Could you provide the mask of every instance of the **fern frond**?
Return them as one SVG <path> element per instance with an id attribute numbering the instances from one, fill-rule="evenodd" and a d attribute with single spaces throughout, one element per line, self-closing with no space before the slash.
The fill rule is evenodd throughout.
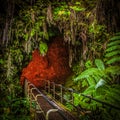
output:
<path id="1" fill-rule="evenodd" d="M 107 67 L 105 71 L 106 74 L 110 74 L 108 73 L 115 75 L 120 75 L 120 66 L 109 66 L 111 67 Z"/>
<path id="2" fill-rule="evenodd" d="M 88 87 L 83 93 L 83 94 L 88 95 L 92 95 L 93 93 L 94 91 L 95 93 L 95 85 L 92 85 Z"/>
<path id="3" fill-rule="evenodd" d="M 120 32 L 115 33 L 116 36 L 119 36 L 120 34 Z"/>
<path id="4" fill-rule="evenodd" d="M 105 63 L 107 64 L 111 64 L 116 62 L 120 62 L 120 56 L 116 56 L 112 58 Z"/>
<path id="5" fill-rule="evenodd" d="M 111 90 L 117 97 L 117 99 L 119 95 L 120 97 L 120 86 L 119 89 L 113 88 Z"/>
<path id="6" fill-rule="evenodd" d="M 119 45 L 118 44 L 120 45 L 120 40 L 116 40 L 116 41 L 111 42 L 107 44 L 107 48 L 108 47 L 115 45 Z"/>
<path id="7" fill-rule="evenodd" d="M 82 84 L 82 87 L 84 87 L 88 86 L 88 82 L 85 80 L 83 80 L 81 84 Z"/>
<path id="8" fill-rule="evenodd" d="M 91 75 L 93 75 L 93 73 L 99 73 L 99 70 L 96 68 L 90 68 L 84 71 L 73 80 L 77 81 L 81 79 L 87 78 Z"/>
<path id="9" fill-rule="evenodd" d="M 101 78 L 97 84 L 96 83 L 95 89 L 99 88 L 100 87 L 105 85 L 106 83 L 106 81 L 102 79 Z"/>
<path id="10" fill-rule="evenodd" d="M 104 70 L 105 68 L 103 61 L 100 59 L 95 59 L 95 64 L 99 70 Z"/>
<path id="11" fill-rule="evenodd" d="M 104 101 L 105 97 L 106 96 L 101 95 L 97 95 L 96 97 L 95 95 L 95 98 L 100 100 Z"/>
<path id="12" fill-rule="evenodd" d="M 112 57 L 112 56 L 120 54 L 120 50 L 115 50 L 117 51 L 113 51 L 109 53 L 106 53 L 105 57 Z"/>
<path id="13" fill-rule="evenodd" d="M 110 91 L 108 94 L 107 98 L 107 102 L 109 102 L 114 105 L 118 106 L 118 103 L 120 106 L 120 100 L 118 94 L 113 93 L 115 92 Z"/>
<path id="14" fill-rule="evenodd" d="M 95 79 L 91 76 L 90 75 L 87 79 L 86 77 L 88 84 L 89 82 L 89 86 L 93 85 L 97 84 L 96 83 Z"/>
<path id="15" fill-rule="evenodd" d="M 106 52 L 109 52 L 115 50 L 120 49 L 120 45 L 115 45 L 117 46 L 112 46 L 107 49 L 106 48 Z"/>
<path id="16" fill-rule="evenodd" d="M 120 36 L 115 36 L 110 39 L 111 41 L 115 40 L 119 40 L 120 38 Z"/>
<path id="17" fill-rule="evenodd" d="M 97 74 L 95 75 L 94 73 L 92 76 L 96 82 L 97 83 L 101 78 L 101 76 Z"/>

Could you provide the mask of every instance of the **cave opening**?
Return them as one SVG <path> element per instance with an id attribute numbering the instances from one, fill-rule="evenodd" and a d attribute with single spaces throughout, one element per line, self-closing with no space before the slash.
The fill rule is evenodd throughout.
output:
<path id="1" fill-rule="evenodd" d="M 35 85 L 35 86 L 40 87 L 44 86 L 44 80 L 48 80 L 53 81 L 56 83 L 64 84 L 67 77 L 71 74 L 71 70 L 69 66 L 69 56 L 68 47 L 66 43 L 65 43 L 63 38 L 60 34 L 60 36 L 55 36 L 50 38 L 50 40 L 48 44 L 48 50 L 46 54 L 45 55 L 41 55 L 40 51 L 37 49 L 32 52 L 32 58 L 28 65 L 24 68 L 23 67 L 21 78 L 21 84 L 23 84 L 24 80 L 27 79 Z"/>

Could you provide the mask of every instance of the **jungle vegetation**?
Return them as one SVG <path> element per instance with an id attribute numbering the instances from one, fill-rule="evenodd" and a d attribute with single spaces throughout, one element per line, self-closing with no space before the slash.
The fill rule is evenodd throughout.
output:
<path id="1" fill-rule="evenodd" d="M 18 115 L 17 119 L 24 120 L 30 119 L 29 108 L 29 102 L 24 97 L 22 89 L 19 83 L 20 77 L 21 72 L 23 67 L 27 65 L 31 58 L 31 54 L 34 49 L 39 49 L 40 53 L 44 55 L 48 49 L 48 44 L 53 36 L 64 36 L 64 42 L 68 43 L 69 53 L 69 64 L 74 74 L 71 78 L 66 86 L 70 87 L 74 89 L 80 93 L 80 94 L 74 94 L 74 105 L 83 108 L 87 110 L 92 111 L 90 115 L 79 114 L 79 118 L 85 120 L 95 119 L 96 120 L 116 120 L 120 119 L 119 110 L 113 109 L 108 108 L 110 107 L 105 107 L 98 103 L 82 96 L 81 93 L 95 98 L 111 104 L 116 106 L 120 106 L 120 41 L 120 7 L 120 0 L 67 0 L 45 0 L 1 0 L 0 3 L 0 70 L 0 120 L 14 120 Z M 75 110 L 67 103 L 67 107 L 72 111 Z M 18 112 L 21 116 L 19 119 Z"/>

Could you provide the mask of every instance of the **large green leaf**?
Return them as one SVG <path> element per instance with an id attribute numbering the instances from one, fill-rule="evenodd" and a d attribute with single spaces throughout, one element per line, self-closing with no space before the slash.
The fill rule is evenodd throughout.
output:
<path id="1" fill-rule="evenodd" d="M 103 61 L 100 59 L 95 59 L 95 64 L 99 70 L 104 70 L 105 68 Z"/>
<path id="2" fill-rule="evenodd" d="M 45 42 L 41 42 L 39 46 L 39 50 L 42 55 L 45 55 L 47 53 L 48 47 L 46 43 Z"/>

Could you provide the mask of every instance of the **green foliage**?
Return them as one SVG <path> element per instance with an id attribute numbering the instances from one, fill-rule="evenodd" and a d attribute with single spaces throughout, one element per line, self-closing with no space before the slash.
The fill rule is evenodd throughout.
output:
<path id="1" fill-rule="evenodd" d="M 71 4 L 70 8 L 77 12 L 82 12 L 86 10 L 82 5 L 82 3 L 80 1 L 78 2 L 79 1 L 75 2 L 72 6 Z"/>
<path id="2" fill-rule="evenodd" d="M 115 65 L 116 66 L 111 66 L 106 68 L 105 71 L 107 74 L 114 75 L 115 76 L 116 75 L 120 75 L 120 67 Z"/>
<path id="3" fill-rule="evenodd" d="M 92 63 L 89 59 L 85 64 L 85 67 L 88 68 L 92 67 Z"/>
<path id="4" fill-rule="evenodd" d="M 3 59 L 0 59 L 0 64 L 3 64 L 4 63 Z"/>
<path id="5" fill-rule="evenodd" d="M 60 5 L 59 6 L 54 8 L 53 13 L 54 17 L 53 15 L 55 21 L 59 20 L 63 18 L 63 19 L 67 20 L 67 18 L 70 14 L 70 11 L 67 5 L 68 4 L 63 3 L 65 2 L 60 2 Z"/>
<path id="6" fill-rule="evenodd" d="M 100 79 L 96 85 L 95 88 L 96 89 L 106 84 L 106 81 L 102 79 Z"/>
<path id="7" fill-rule="evenodd" d="M 65 106 L 70 110 L 68 111 L 73 111 L 74 108 L 73 105 L 71 105 L 68 101 Z"/>
<path id="8" fill-rule="evenodd" d="M 13 119 L 22 120 L 30 120 L 29 111 L 29 103 L 27 99 L 22 99 L 24 98 L 20 99 L 22 98 L 18 98 L 10 101 L 9 102 L 7 106 L 4 106 L 3 110 L 3 114 L 1 115 L 0 116 L 1 119 L 4 120 L 8 119 L 9 120 Z"/>
<path id="9" fill-rule="evenodd" d="M 110 59 L 110 60 L 105 63 L 110 64 L 117 62 L 120 62 L 120 56 L 114 56 L 114 57 Z"/>
<path id="10" fill-rule="evenodd" d="M 1 98 L 0 103 L 0 119 L 3 120 L 19 119 L 23 120 L 27 119 L 29 120 L 28 114 L 29 112 L 29 106 L 27 102 L 24 98 L 22 98 L 23 93 L 22 88 L 20 85 L 20 77 L 21 71 L 23 68 L 23 62 L 24 64 L 27 63 L 23 60 L 25 60 L 27 56 L 23 54 L 23 47 L 22 49 L 20 41 L 17 40 L 13 42 L 14 43 L 8 46 L 10 47 L 2 49 L 7 52 L 3 53 L 5 54 L 2 54 L 2 60 L 5 61 L 1 63 L 3 64 L 0 64 L 2 68 L 0 72 L 0 80 L 1 78 L 0 87 L 0 94 Z"/>
<path id="11" fill-rule="evenodd" d="M 119 63 L 120 61 L 120 35 L 118 34 L 117 34 L 111 38 L 108 43 L 105 55 L 106 59 L 106 64 L 110 64 Z"/>
<path id="12" fill-rule="evenodd" d="M 99 70 L 105 70 L 105 67 L 103 61 L 100 59 L 95 59 L 95 64 Z"/>
<path id="13" fill-rule="evenodd" d="M 102 106 L 102 104 L 84 96 L 85 95 L 92 97 L 105 102 L 113 105 L 117 107 L 118 106 L 120 105 L 120 101 L 118 96 L 120 96 L 120 91 L 119 93 L 120 85 L 115 83 L 118 78 L 117 78 L 120 74 L 120 67 L 118 64 L 120 60 L 119 53 L 120 53 L 119 50 L 119 38 L 120 40 L 119 34 L 115 34 L 115 36 L 111 38 L 107 45 L 106 51 L 105 54 L 105 59 L 104 57 L 105 63 L 103 60 L 99 59 L 95 59 L 95 66 L 90 63 L 88 59 L 88 64 L 86 61 L 86 66 L 87 66 L 85 70 L 77 75 L 78 76 L 74 78 L 74 81 L 80 83 L 78 84 L 82 84 L 82 89 L 83 89 L 81 94 L 74 94 L 74 105 L 79 106 L 79 105 L 83 108 L 88 109 L 86 110 L 96 111 L 98 107 L 101 112 L 101 118 L 106 120 L 115 118 L 117 119 L 119 118 L 120 120 L 119 110 L 112 110 L 116 112 L 112 112 L 110 116 L 109 113 L 109 107 L 106 106 L 104 109 Z"/>
<path id="14" fill-rule="evenodd" d="M 99 80 L 100 78 L 105 77 L 103 70 L 100 70 L 104 68 L 103 66 L 104 66 L 102 62 L 99 61 L 101 60 L 96 60 L 96 63 L 98 67 L 98 63 L 97 63 L 98 61 L 100 65 L 101 64 L 98 68 L 89 68 L 81 73 L 81 74 L 77 76 L 74 80 L 75 81 L 83 80 L 83 79 L 88 81 L 86 82 L 90 85 L 96 84 Z"/>
<path id="15" fill-rule="evenodd" d="M 93 38 L 91 39 L 95 39 L 97 42 L 100 37 L 101 37 L 100 41 L 102 41 L 102 38 L 103 40 L 106 35 L 107 37 L 106 26 L 102 25 L 100 25 L 98 24 L 96 19 L 94 19 L 94 20 L 88 27 L 88 31 L 90 35 L 93 34 Z"/>
<path id="16" fill-rule="evenodd" d="M 46 43 L 45 42 L 41 42 L 39 46 L 39 50 L 40 52 L 43 56 L 47 53 L 48 47 Z"/>

